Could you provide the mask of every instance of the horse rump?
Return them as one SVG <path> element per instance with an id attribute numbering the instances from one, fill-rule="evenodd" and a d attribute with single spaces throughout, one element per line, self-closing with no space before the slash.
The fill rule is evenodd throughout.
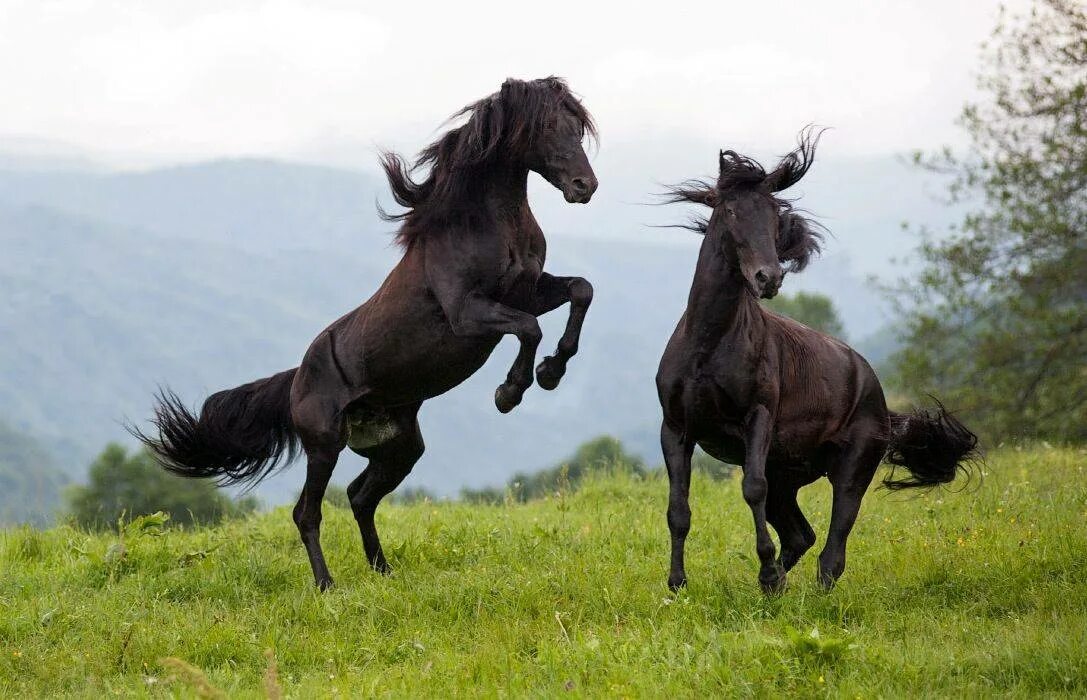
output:
<path id="1" fill-rule="evenodd" d="M 134 428 L 129 431 L 152 452 L 165 469 L 181 476 L 199 478 L 215 478 L 221 485 L 245 482 L 257 483 L 282 462 L 289 462 L 297 452 L 298 442 L 290 412 L 290 392 L 297 367 L 235 388 L 217 392 L 206 399 L 198 414 L 194 414 L 169 390 L 160 390 L 152 421 L 158 433 L 157 437 L 151 437 Z"/>
<path id="2" fill-rule="evenodd" d="M 890 436 L 885 461 L 893 466 L 891 472 L 882 483 L 890 490 L 934 486 L 953 481 L 960 472 L 969 478 L 971 463 L 978 458 L 978 437 L 938 401 L 935 409 L 917 409 L 905 414 L 890 412 Z M 904 467 L 909 474 L 907 478 L 894 479 L 895 467 Z"/>

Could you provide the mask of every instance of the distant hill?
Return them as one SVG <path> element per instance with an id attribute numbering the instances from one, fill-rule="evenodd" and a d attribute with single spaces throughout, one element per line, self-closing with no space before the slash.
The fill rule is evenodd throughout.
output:
<path id="1" fill-rule="evenodd" d="M 41 444 L 23 432 L 13 428 L 7 423 L 0 420 L 0 526 L 27 522 L 38 525 L 48 524 L 53 514 L 61 507 L 62 488 L 71 480 L 58 468 L 54 455 Z"/>
<path id="2" fill-rule="evenodd" d="M 146 419 L 156 386 L 167 383 L 194 405 L 209 393 L 296 365 L 315 333 L 371 295 L 399 254 L 373 210 L 375 198 L 389 203 L 383 184 L 373 174 L 270 161 L 224 161 L 134 173 L 32 169 L 0 171 L 0 330 L 0 414 L 50 446 L 65 473 L 76 479 L 106 442 L 123 438 L 122 421 Z M 653 464 L 659 459 L 656 437 L 659 415 L 653 382 L 657 359 L 684 306 L 699 240 L 695 234 L 646 228 L 644 224 L 682 220 L 682 208 L 630 206 L 631 179 L 600 172 L 617 187 L 586 208 L 567 206 L 547 185 L 533 184 L 532 204 L 549 236 L 549 271 L 588 276 L 597 290 L 579 354 L 558 392 L 531 391 L 513 415 L 500 416 L 491 399 L 511 360 L 516 344 L 507 339 L 481 373 L 451 393 L 426 404 L 420 416 L 428 450 L 409 482 L 443 494 L 504 481 L 510 474 L 552 464 L 575 445 L 599 434 L 614 434 Z M 893 198 L 870 191 L 849 210 L 848 187 L 876 179 L 882 192 L 892 190 L 896 163 L 883 161 L 850 170 L 849 163 L 827 168 L 834 183 L 813 179 L 812 188 L 831 188 L 823 198 L 836 205 L 827 255 L 801 275 L 789 275 L 786 290 L 808 289 L 828 294 L 840 309 L 850 338 L 866 337 L 886 322 L 884 308 L 843 249 L 861 235 L 872 239 L 863 249 L 905 250 L 898 229 L 902 206 L 919 207 L 913 176 L 904 176 Z M 292 498 L 302 484 L 300 473 L 273 477 L 257 494 L 276 502 Z M 544 319 L 546 351 L 550 352 L 566 318 L 565 309 Z M 362 468 L 361 460 L 345 454 L 335 479 L 344 484 Z M 863 221 L 869 230 L 858 233 L 842 223 Z"/>

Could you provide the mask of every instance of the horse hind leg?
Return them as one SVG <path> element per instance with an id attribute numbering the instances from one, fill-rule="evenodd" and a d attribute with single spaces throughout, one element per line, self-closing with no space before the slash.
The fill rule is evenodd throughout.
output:
<path id="1" fill-rule="evenodd" d="M 367 561 L 375 571 L 386 575 L 391 570 L 384 555 L 375 524 L 376 509 L 381 500 L 395 489 L 407 476 L 424 451 L 424 443 L 417 423 L 413 414 L 410 426 L 406 426 L 396 437 L 384 443 L 360 452 L 370 460 L 368 466 L 346 489 L 359 528 Z"/>
<path id="2" fill-rule="evenodd" d="M 819 556 L 818 581 L 825 590 L 833 588 L 845 569 L 847 540 L 858 515 L 863 497 L 869 486 L 885 451 L 885 442 L 877 436 L 881 428 L 874 423 L 866 423 L 853 431 L 854 439 L 850 440 L 840 459 L 833 462 L 828 470 L 828 476 L 833 490 L 830 526 L 825 546 Z"/>
<path id="3" fill-rule="evenodd" d="M 333 580 L 328 569 L 320 542 L 320 527 L 322 520 L 321 505 L 328 483 L 337 461 L 340 448 L 324 447 L 306 447 L 307 461 L 307 474 L 306 481 L 293 512 L 293 517 L 306 550 L 317 586 L 323 591 L 333 587 Z"/>
<path id="4" fill-rule="evenodd" d="M 797 486 L 770 484 L 767 505 L 767 520 L 778 534 L 781 548 L 778 560 L 779 564 L 785 572 L 790 571 L 804 554 L 813 546 L 816 540 L 815 532 L 800 509 L 797 500 Z"/>
<path id="5" fill-rule="evenodd" d="M 333 580 L 328 569 L 320 542 L 320 527 L 322 520 L 322 501 L 339 455 L 346 443 L 345 430 L 341 414 L 334 405 L 311 394 L 309 398 L 295 405 L 292 417 L 307 458 L 307 474 L 305 483 L 293 512 L 293 517 L 308 556 L 316 584 L 323 591 L 333 586 Z"/>

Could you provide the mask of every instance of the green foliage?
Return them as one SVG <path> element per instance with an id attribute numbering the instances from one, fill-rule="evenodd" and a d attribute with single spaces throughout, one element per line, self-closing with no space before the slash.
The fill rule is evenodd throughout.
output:
<path id="1" fill-rule="evenodd" d="M 424 487 L 419 486 L 399 488 L 389 496 L 390 501 L 394 503 L 405 504 L 411 504 L 437 500 L 433 493 Z"/>
<path id="2" fill-rule="evenodd" d="M 629 472 L 642 477 L 647 472 L 644 463 L 638 456 L 627 453 L 618 439 L 610 436 L 601 436 L 582 444 L 573 455 L 551 468 L 531 473 L 519 472 L 509 479 L 505 488 L 463 489 L 461 495 L 463 500 L 474 502 L 499 503 L 508 498 L 521 502 L 550 496 L 575 490 L 584 478 L 593 473 L 613 471 Z"/>
<path id="3" fill-rule="evenodd" d="M 22 523 L 43 525 L 50 521 L 52 514 L 61 506 L 61 493 L 68 480 L 58 468 L 53 457 L 41 444 L 0 421 L 0 525 Z"/>
<path id="4" fill-rule="evenodd" d="M 925 266 L 920 276 L 900 287 L 898 298 L 907 314 L 906 347 L 896 358 L 897 383 L 915 399 L 931 392 L 961 412 L 966 421 L 994 440 L 1015 436 L 1081 441 L 1087 440 L 1087 375 L 1083 359 L 1087 354 L 1087 20 L 1087 9 L 1073 0 L 1036 0 L 1027 17 L 1002 15 L 986 53 L 980 85 L 987 98 L 964 108 L 960 121 L 973 142 L 968 154 L 955 156 L 948 150 L 934 158 L 918 157 L 919 163 L 952 174 L 951 199 L 974 208 L 946 238 L 925 237 L 920 254 Z"/>
<path id="5" fill-rule="evenodd" d="M 438 500 L 436 496 L 424 487 L 401 487 L 388 496 L 383 502 L 408 504 L 420 502 Z M 324 502 L 335 507 L 351 510 L 351 506 L 345 489 L 331 484 L 324 495 Z"/>
<path id="6" fill-rule="evenodd" d="M 121 445 L 109 444 L 89 468 L 89 485 L 73 487 L 68 494 L 70 516 L 78 526 L 96 529 L 110 528 L 124 517 L 140 523 L 152 522 L 142 517 L 161 512 L 170 520 L 180 524 L 216 523 L 225 518 L 252 512 L 258 504 L 250 497 L 235 501 L 223 494 L 210 481 L 185 478 L 170 474 L 160 467 L 148 451 L 141 450 L 129 455 Z"/>
<path id="7" fill-rule="evenodd" d="M 844 325 L 831 299 L 824 294 L 799 291 L 792 295 L 780 294 L 774 298 L 763 303 L 772 310 L 822 332 L 841 339 L 845 338 Z"/>
<path id="8" fill-rule="evenodd" d="M 833 593 L 823 594 L 815 582 L 817 546 L 789 573 L 790 587 L 782 596 L 768 599 L 759 592 L 752 520 L 736 480 L 714 481 L 696 473 L 692 483 L 693 528 L 688 543 L 689 587 L 676 595 L 667 590 L 666 477 L 593 473 L 565 498 L 487 506 L 453 502 L 382 506 L 376 515 L 394 575 L 377 576 L 365 562 L 354 517 L 346 509 L 326 508 L 321 537 L 338 586 L 324 595 L 316 591 L 288 506 L 212 527 L 169 529 L 139 526 L 123 535 L 126 554 L 106 560 L 120 533 L 91 534 L 65 525 L 41 532 L 18 529 L 0 532 L 0 697 L 193 697 L 201 693 L 251 699 L 274 687 L 285 697 L 551 697 L 567 693 L 581 697 L 1085 697 L 1087 691 L 1087 613 L 1084 451 L 1060 449 L 1004 450 L 989 455 L 989 474 L 977 490 L 959 493 L 942 489 L 906 498 L 873 488 L 853 532 L 846 574 Z M 801 491 L 801 505 L 822 541 L 829 525 L 830 488 L 822 480 Z"/>

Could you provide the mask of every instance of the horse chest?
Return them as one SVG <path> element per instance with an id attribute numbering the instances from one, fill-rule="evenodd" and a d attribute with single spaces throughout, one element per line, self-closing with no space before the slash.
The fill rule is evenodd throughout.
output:
<path id="1" fill-rule="evenodd" d="M 542 273 L 543 263 L 542 259 L 531 250 L 520 250 L 514 246 L 509 246 L 506 263 L 498 282 L 498 291 L 502 298 L 520 297 L 531 293 Z"/>

